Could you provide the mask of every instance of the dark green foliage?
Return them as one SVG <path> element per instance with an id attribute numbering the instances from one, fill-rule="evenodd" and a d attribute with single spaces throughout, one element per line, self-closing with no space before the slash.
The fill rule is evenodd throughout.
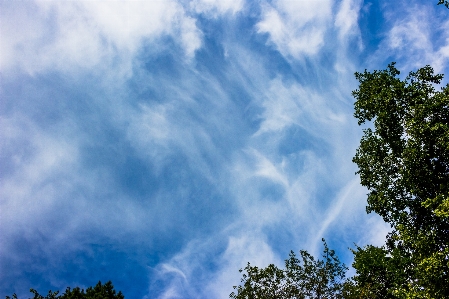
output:
<path id="1" fill-rule="evenodd" d="M 358 165 L 361 183 L 369 189 L 367 211 L 377 213 L 392 226 L 393 232 L 389 234 L 385 248 L 376 250 L 371 247 L 356 250 L 354 267 L 358 274 L 355 278 L 361 288 L 372 288 L 372 292 L 376 292 L 377 286 L 363 278 L 364 273 L 371 273 L 369 277 L 387 277 L 390 284 L 388 288 L 389 296 L 413 298 L 442 298 L 449 297 L 449 204 L 449 84 L 437 91 L 436 86 L 441 82 L 443 75 L 435 74 L 430 66 L 424 67 L 415 72 L 411 72 L 405 80 L 398 79 L 399 72 L 393 62 L 386 70 L 360 73 L 355 74 L 360 83 L 359 88 L 352 93 L 355 98 L 355 115 L 360 125 L 371 120 L 373 128 L 366 129 L 353 161 Z M 371 262 L 382 261 L 383 268 L 374 267 Z M 400 272 L 405 275 L 395 275 Z"/>
<path id="2" fill-rule="evenodd" d="M 111 281 L 110 281 L 103 285 L 99 281 L 96 286 L 87 288 L 86 291 L 77 287 L 73 289 L 68 287 L 64 293 L 60 295 L 58 291 L 54 292 L 50 291 L 45 297 L 41 295 L 34 289 L 30 289 L 30 292 L 34 294 L 34 297 L 31 299 L 124 299 L 124 297 L 120 290 L 118 293 L 115 291 Z M 17 299 L 16 293 L 12 297 L 13 299 Z M 10 299 L 10 297 L 6 295 L 6 299 Z"/>
<path id="3" fill-rule="evenodd" d="M 353 266 L 356 270 L 356 275 L 348 283 L 351 295 L 345 298 L 374 299 L 379 298 L 399 298 L 396 291 L 407 284 L 407 279 L 410 275 L 409 271 L 411 268 L 409 263 L 410 259 L 399 256 L 402 252 L 398 250 L 389 251 L 382 247 L 377 247 L 369 245 L 363 248 L 357 247 L 357 250 L 353 250 L 354 256 L 354 261 Z"/>
<path id="4" fill-rule="evenodd" d="M 449 10 L 449 1 L 445 0 L 439 0 L 438 5 L 444 4 Z"/>
<path id="5" fill-rule="evenodd" d="M 410 74 L 405 81 L 398 80 L 399 71 L 391 63 L 387 70 L 361 73 L 356 73 L 356 77 L 360 82 L 360 88 L 352 93 L 356 97 L 355 116 L 359 120 L 359 124 L 373 120 L 375 130 L 367 129 L 353 160 L 358 166 L 362 184 L 370 190 L 368 197 L 368 212 L 374 211 L 383 217 L 385 221 L 395 226 L 401 224 L 421 230 L 429 231 L 429 227 L 447 229 L 447 221 L 439 217 L 423 204 L 426 200 L 444 196 L 443 200 L 449 193 L 448 179 L 449 175 L 449 88 L 445 87 L 441 92 L 435 90 L 434 85 L 439 84 L 443 76 L 433 74 L 433 69 L 428 66 Z"/>
<path id="6" fill-rule="evenodd" d="M 322 259 L 317 260 L 306 251 L 301 250 L 299 260 L 293 252 L 290 253 L 290 257 L 285 262 L 285 269 L 280 269 L 276 266 L 271 264 L 265 268 L 259 268 L 249 264 L 239 272 L 243 273 L 242 284 L 233 288 L 237 291 L 230 294 L 230 298 L 241 299 L 251 299 L 262 298 L 266 299 L 283 298 L 343 298 L 343 290 L 345 273 L 347 269 L 339 260 L 334 251 L 329 249 L 323 238 L 324 248 Z"/>

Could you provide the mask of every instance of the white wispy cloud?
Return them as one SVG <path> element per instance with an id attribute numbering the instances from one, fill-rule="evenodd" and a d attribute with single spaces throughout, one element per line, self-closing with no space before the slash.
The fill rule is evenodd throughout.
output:
<path id="1" fill-rule="evenodd" d="M 56 138 L 39 129 L 25 117 L 20 115 L 11 115 L 13 116 L 0 118 L 3 129 L 1 133 L 2 145 L 0 149 L 4 156 L 10 157 L 7 169 L 9 176 L 2 179 L 2 187 L 0 191 L 3 206 L 2 217 L 10 227 L 25 225 L 30 218 L 44 214 L 53 207 L 53 198 L 57 196 L 61 188 L 64 189 L 69 180 L 73 180 L 73 174 L 69 171 L 78 164 L 78 151 L 75 144 L 61 138 Z M 51 179 L 55 177 L 61 178 L 56 183 Z"/>
<path id="2" fill-rule="evenodd" d="M 281 264 L 282 262 L 272 251 L 269 244 L 264 239 L 262 234 L 256 234 L 250 235 L 239 232 L 242 228 L 234 227 L 236 236 L 228 236 L 229 230 L 221 232 L 217 232 L 213 238 L 193 240 L 177 254 L 154 269 L 155 273 L 155 279 L 153 284 L 162 284 L 167 285 L 160 294 L 153 293 L 147 294 L 148 298 L 175 298 L 188 296 L 194 298 L 228 298 L 233 286 L 239 283 L 238 270 L 246 265 L 250 259 L 254 265 L 267 265 L 271 263 Z M 212 267 L 217 269 L 212 272 L 208 269 Z M 217 256 L 217 246 L 221 254 Z"/>
<path id="3" fill-rule="evenodd" d="M 262 123 L 260 128 L 256 135 L 273 131 L 280 131 L 292 125 L 298 125 L 304 128 L 310 128 L 311 122 L 320 122 L 322 125 L 311 130 L 312 134 L 320 135 L 324 132 L 318 132 L 316 128 L 322 128 L 326 130 L 325 126 L 334 123 L 340 123 L 345 121 L 346 116 L 332 108 L 333 103 L 330 103 L 324 98 L 311 88 L 305 88 L 298 84 L 293 84 L 289 86 L 285 86 L 281 80 L 276 79 L 270 82 L 270 87 L 263 102 L 261 103 L 264 108 L 264 112 L 262 116 Z"/>
<path id="4" fill-rule="evenodd" d="M 335 25 L 339 30 L 339 39 L 345 42 L 347 38 L 358 38 L 361 44 L 360 30 L 358 26 L 358 20 L 361 7 L 363 1 L 357 0 L 345 0 L 340 2 L 338 11 L 335 17 Z M 362 45 L 360 44 L 360 48 Z"/>
<path id="5" fill-rule="evenodd" d="M 200 13 L 204 13 L 208 16 L 215 17 L 228 13 L 235 14 L 243 9 L 244 4 L 245 0 L 221 0 L 223 1 L 217 0 L 195 0 L 190 2 L 190 6 L 195 12 Z"/>
<path id="6" fill-rule="evenodd" d="M 389 26 L 378 49 L 369 59 L 378 62 L 386 57 L 391 60 L 399 62 L 400 67 L 411 71 L 428 64 L 434 67 L 437 72 L 443 72 L 447 67 L 448 57 L 447 52 L 449 31 L 448 26 L 448 21 L 435 22 L 435 10 L 442 9 L 441 7 L 435 7 L 426 5 L 420 1 L 408 2 L 403 1 L 396 4 L 402 9 L 398 12 L 397 7 L 386 6 L 384 14 Z M 391 53 L 395 54 L 392 58 Z"/>
<path id="7" fill-rule="evenodd" d="M 262 19 L 257 25 L 258 33 L 268 33 L 270 43 L 274 45 L 284 56 L 298 59 L 305 55 L 313 55 L 317 53 L 324 44 L 324 37 L 329 24 L 332 19 L 332 9 L 333 1 L 328 0 L 312 1 L 288 1 L 281 0 L 273 2 L 273 6 L 267 3 L 263 5 Z"/>
<path id="8" fill-rule="evenodd" d="M 195 21 L 177 1 L 69 1 L 65 2 L 51 1 L 24 2 L 20 5 L 14 5 L 2 14 L 3 23 L 7 24 L 2 30 L 2 52 L 0 64 L 3 72 L 18 67 L 31 74 L 54 69 L 65 71 L 82 70 L 98 68 L 102 71 L 118 63 L 124 74 L 129 74 L 132 64 L 132 60 L 144 41 L 153 40 L 165 35 L 175 37 L 183 48 L 187 57 L 192 57 L 201 44 L 202 32 L 195 26 Z"/>

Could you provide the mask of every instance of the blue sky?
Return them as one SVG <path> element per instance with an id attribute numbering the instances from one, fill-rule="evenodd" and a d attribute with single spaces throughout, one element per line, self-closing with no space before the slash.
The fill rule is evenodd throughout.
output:
<path id="1" fill-rule="evenodd" d="M 404 76 L 410 71 L 430 63 L 437 72 L 449 73 L 449 11 L 434 1 L 362 1 L 358 0 L 276 1 L 223 0 L 109 1 L 2 1 L 0 8 L 0 297 L 16 293 L 24 298 L 31 287 L 43 292 L 77 286 L 86 287 L 109 280 L 129 298 L 226 298 L 241 278 L 238 270 L 250 262 L 255 265 L 281 264 L 291 250 L 305 249 L 316 255 L 320 253 L 322 236 L 346 264 L 351 264 L 351 254 L 347 248 L 354 245 L 381 244 L 389 228 L 377 216 L 365 214 L 366 190 L 360 185 L 352 159 L 362 134 L 353 116 L 352 90 L 357 89 L 354 71 L 383 69 L 394 60 Z"/>

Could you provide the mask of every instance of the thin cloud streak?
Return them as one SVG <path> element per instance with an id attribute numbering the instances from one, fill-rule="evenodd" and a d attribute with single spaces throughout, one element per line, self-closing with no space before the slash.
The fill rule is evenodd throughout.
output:
<path id="1" fill-rule="evenodd" d="M 300 59 L 303 54 L 308 55 L 314 55 L 319 51 L 324 42 L 324 36 L 328 23 L 332 16 L 331 11 L 332 1 L 327 0 L 313 1 L 285 1 L 282 0 L 274 2 L 273 6 L 267 3 L 263 5 L 263 18 L 257 25 L 258 33 L 268 33 L 270 42 L 285 56 Z"/>

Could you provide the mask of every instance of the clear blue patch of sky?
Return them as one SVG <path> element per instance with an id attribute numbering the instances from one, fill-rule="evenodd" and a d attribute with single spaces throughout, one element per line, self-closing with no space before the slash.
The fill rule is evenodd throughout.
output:
<path id="1" fill-rule="evenodd" d="M 385 36 L 388 26 L 385 21 L 384 12 L 382 9 L 383 4 L 382 1 L 367 1 L 369 2 L 364 2 L 360 11 L 358 24 L 361 32 L 361 38 L 364 48 L 364 50 L 359 57 L 362 66 L 363 64 L 363 60 L 366 60 L 371 54 L 377 50 Z"/>
<path id="2" fill-rule="evenodd" d="M 33 287 L 41 294 L 46 294 L 48 290 L 52 289 L 54 291 L 58 290 L 62 293 L 67 286 L 66 283 L 55 283 L 61 281 L 61 277 L 65 282 L 72 282 L 78 286 L 85 288 L 93 286 L 99 281 L 106 282 L 112 279 L 116 290 L 122 290 L 126 289 L 126 298 L 142 298 L 146 293 L 146 286 L 148 282 L 147 269 L 144 262 L 144 256 L 135 257 L 131 251 L 122 251 L 107 245 L 103 241 L 102 243 L 89 245 L 82 251 L 62 257 L 59 256 L 56 261 L 51 255 L 46 258 L 44 253 L 35 253 L 29 257 L 34 260 L 28 264 L 17 265 L 15 264 L 10 266 L 19 267 L 27 271 L 18 277 L 13 277 L 13 279 L 18 279 L 25 274 L 27 278 L 33 281 Z M 23 282 L 23 290 L 27 290 L 30 286 Z M 15 285 L 10 289 L 10 293 L 19 286 Z M 133 283 L 134 288 L 128 288 L 131 280 Z M 30 246 L 33 248 L 33 244 L 27 244 Z"/>
<path id="3" fill-rule="evenodd" d="M 314 152 L 319 156 L 324 156 L 332 150 L 325 140 L 311 134 L 306 130 L 297 125 L 293 125 L 283 131 L 282 137 L 278 144 L 278 151 L 279 155 L 283 156 L 287 156 L 301 151 L 305 151 L 310 150 Z"/>

